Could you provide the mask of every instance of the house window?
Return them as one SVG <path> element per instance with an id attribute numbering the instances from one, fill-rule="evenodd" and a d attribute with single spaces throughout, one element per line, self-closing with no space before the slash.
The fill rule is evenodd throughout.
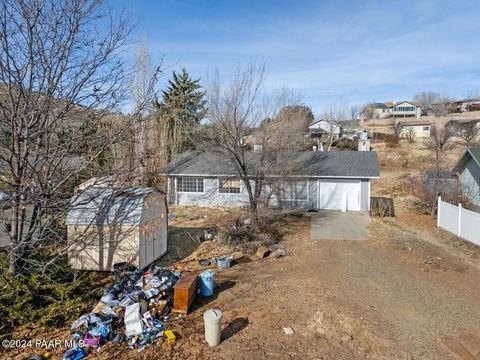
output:
<path id="1" fill-rule="evenodd" d="M 430 127 L 429 126 L 425 126 L 424 125 L 423 130 L 426 131 L 430 130 Z"/>
<path id="2" fill-rule="evenodd" d="M 182 178 L 178 178 L 177 181 L 177 191 L 180 192 L 204 192 L 204 179 L 202 178 L 186 177 Z"/>
<path id="3" fill-rule="evenodd" d="M 283 187 L 283 200 L 293 201 L 291 200 L 300 201 L 304 201 L 308 200 L 308 181 L 292 181 L 290 182 L 286 182 Z"/>
<path id="4" fill-rule="evenodd" d="M 219 192 L 222 193 L 236 194 L 240 193 L 240 180 L 238 179 L 219 179 Z"/>

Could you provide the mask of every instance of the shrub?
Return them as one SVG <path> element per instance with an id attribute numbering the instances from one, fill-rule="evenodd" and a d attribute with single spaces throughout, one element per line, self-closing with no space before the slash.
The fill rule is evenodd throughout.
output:
<path id="1" fill-rule="evenodd" d="M 394 134 L 386 134 L 384 137 L 384 139 L 386 146 L 391 148 L 399 146 L 399 137 Z"/>
<path id="2" fill-rule="evenodd" d="M 242 222 L 238 220 L 230 226 L 222 230 L 219 235 L 219 244 L 224 245 L 233 246 L 247 250 L 252 249 L 261 245 L 270 245 L 279 242 L 282 237 L 278 224 L 274 221 L 269 221 L 272 219 L 265 218 L 260 220 L 255 225 L 248 225 L 242 224 Z"/>
<path id="3" fill-rule="evenodd" d="M 47 274 L 35 273 L 17 277 L 12 277 L 8 272 L 8 261 L 4 255 L 0 259 L 0 310 L 0 339 L 7 338 L 16 327 L 34 323 L 36 327 L 58 327 L 76 318 L 98 300 L 103 290 L 99 285 L 99 279 L 103 276 L 96 273 L 86 273 L 76 279 L 75 274 L 68 266 L 65 259 L 65 266 L 51 271 Z"/>

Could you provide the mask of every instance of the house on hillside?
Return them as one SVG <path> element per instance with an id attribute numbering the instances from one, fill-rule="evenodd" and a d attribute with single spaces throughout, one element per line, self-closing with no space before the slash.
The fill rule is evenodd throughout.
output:
<path id="1" fill-rule="evenodd" d="M 370 207 L 370 195 L 371 179 L 379 179 L 379 167 L 377 154 L 373 152 L 344 151 L 340 152 L 323 152 L 294 151 L 280 154 L 276 160 L 267 167 L 271 169 L 264 175 L 265 185 L 262 189 L 262 205 L 283 208 L 323 209 L 357 211 L 368 211 Z M 240 179 L 233 163 L 220 153 L 205 152 L 203 153 L 184 153 L 167 165 L 161 175 L 168 177 L 168 198 L 170 203 L 183 205 L 243 207 L 249 205 L 249 198 L 244 182 Z M 252 152 L 248 154 L 247 162 L 252 174 L 259 168 L 261 153 Z M 254 187 L 255 179 L 251 177 L 250 184 Z"/>
<path id="2" fill-rule="evenodd" d="M 167 251 L 167 210 L 166 195 L 151 188 L 120 188 L 88 187 L 73 196 L 66 220 L 68 241 L 71 245 L 68 251 L 69 262 L 74 269 L 85 270 L 113 270 L 113 265 L 122 262 L 128 262 L 140 268 L 145 268 Z"/>
<path id="3" fill-rule="evenodd" d="M 374 103 L 368 105 L 364 108 L 360 114 L 362 120 L 377 119 L 397 118 L 414 117 L 421 117 L 422 111 L 420 104 L 416 102 L 408 101 L 403 101 L 401 102 L 396 102 Z"/>
<path id="4" fill-rule="evenodd" d="M 456 165 L 454 170 L 458 175 L 462 191 L 471 203 L 473 208 L 480 211 L 480 148 L 468 148 L 464 153 Z"/>
<path id="5" fill-rule="evenodd" d="M 438 111 L 449 113 L 463 113 L 467 112 L 480 111 L 480 98 L 468 98 L 468 99 L 445 101 L 438 102 L 432 104 L 432 108 L 433 112 Z"/>
<path id="6" fill-rule="evenodd" d="M 396 122 L 396 124 L 400 129 L 399 133 L 401 138 L 407 138 L 413 131 L 414 137 L 420 137 L 418 138 L 427 137 L 431 137 L 431 129 L 432 125 L 429 120 L 411 119 L 403 119 Z"/>
<path id="7" fill-rule="evenodd" d="M 321 119 L 315 121 L 309 125 L 308 130 L 309 128 L 309 134 L 313 137 L 321 137 L 324 135 L 333 135 L 335 139 L 337 139 L 343 136 L 343 127 L 330 120 L 325 119 Z"/>

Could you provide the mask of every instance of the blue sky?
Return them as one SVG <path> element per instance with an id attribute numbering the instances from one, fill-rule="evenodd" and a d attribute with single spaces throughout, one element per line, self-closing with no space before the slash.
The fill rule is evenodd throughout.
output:
<path id="1" fill-rule="evenodd" d="M 251 61 L 266 64 L 268 70 L 267 87 L 272 88 L 286 87 L 301 93 L 306 104 L 311 106 L 315 113 L 320 113 L 332 104 L 343 100 L 357 106 L 372 101 L 411 99 L 414 94 L 423 90 L 436 91 L 448 96 L 461 97 L 480 90 L 480 0 L 433 0 L 397 1 L 389 0 L 285 1 L 281 0 L 235 1 L 225 0 L 181 1 L 112 0 L 115 8 L 125 8 L 137 25 L 133 38 L 146 37 L 154 60 L 164 54 L 165 64 L 173 68 L 186 67 L 193 77 L 205 78 L 207 73 L 217 69 L 226 76 L 239 64 Z"/>

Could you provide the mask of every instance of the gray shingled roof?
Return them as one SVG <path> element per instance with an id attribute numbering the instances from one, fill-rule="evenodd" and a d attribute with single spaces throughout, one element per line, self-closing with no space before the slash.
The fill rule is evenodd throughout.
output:
<path id="1" fill-rule="evenodd" d="M 291 176 L 300 177 L 346 177 L 375 178 L 379 177 L 379 171 L 378 158 L 376 152 L 353 151 L 329 152 L 297 151 L 299 152 L 286 152 L 277 156 L 274 164 L 269 164 L 267 176 L 281 175 L 284 171 Z M 236 176 L 237 172 L 233 163 L 220 154 L 209 152 L 201 153 L 183 153 L 175 160 L 168 164 L 161 175 L 184 176 Z M 253 173 L 258 165 L 260 153 L 248 153 L 247 164 Z"/>
<path id="2" fill-rule="evenodd" d="M 67 214 L 66 225 L 100 225 L 109 224 L 136 225 L 140 225 L 144 199 L 155 190 L 151 188 L 125 188 L 119 189 L 97 188 L 93 187 L 85 190 L 73 197 L 71 201 L 71 208 Z"/>

